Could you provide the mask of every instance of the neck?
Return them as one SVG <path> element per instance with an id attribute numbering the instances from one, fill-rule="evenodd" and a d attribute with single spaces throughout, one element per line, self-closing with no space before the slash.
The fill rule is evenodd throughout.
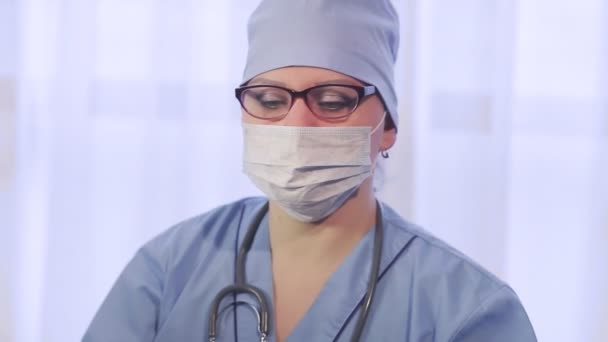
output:
<path id="1" fill-rule="evenodd" d="M 285 252 L 300 257 L 316 257 L 325 258 L 334 255 L 341 255 L 346 251 L 350 251 L 364 235 L 368 232 L 375 222 L 376 209 L 375 198 L 372 187 L 372 178 L 370 177 L 360 186 L 356 194 L 349 199 L 337 210 L 321 222 L 311 223 L 301 222 L 289 216 L 274 202 L 270 201 L 269 218 L 269 230 L 271 247 L 274 253 L 281 253 Z"/>

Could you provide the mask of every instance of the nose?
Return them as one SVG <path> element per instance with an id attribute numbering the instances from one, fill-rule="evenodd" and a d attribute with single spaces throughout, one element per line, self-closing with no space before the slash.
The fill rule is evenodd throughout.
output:
<path id="1" fill-rule="evenodd" d="M 282 124 L 286 126 L 322 126 L 322 121 L 316 117 L 310 109 L 305 102 L 303 98 L 296 98 L 291 108 L 288 113 L 281 121 Z"/>

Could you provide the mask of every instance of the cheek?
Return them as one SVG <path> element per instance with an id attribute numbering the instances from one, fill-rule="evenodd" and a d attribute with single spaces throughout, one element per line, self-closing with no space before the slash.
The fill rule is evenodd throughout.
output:
<path id="1" fill-rule="evenodd" d="M 263 125 L 270 125 L 279 123 L 281 121 L 265 120 L 256 118 L 250 115 L 243 110 L 241 110 L 241 119 L 242 123 L 248 124 Z"/>
<path id="2" fill-rule="evenodd" d="M 241 116 L 242 122 L 247 123 L 254 123 L 255 118 L 254 118 L 248 114 L 243 110 L 241 110 Z"/>
<path id="3" fill-rule="evenodd" d="M 376 127 L 382 118 L 384 113 L 384 107 L 380 99 L 376 97 L 372 97 L 363 102 L 351 116 L 352 118 L 351 125 L 371 126 L 372 128 Z M 381 128 L 377 129 L 381 131 Z"/>
<path id="4" fill-rule="evenodd" d="M 264 120 L 258 119 L 250 115 L 243 110 L 242 109 L 241 114 L 242 122 L 248 124 L 265 124 L 269 122 L 266 120 Z"/>

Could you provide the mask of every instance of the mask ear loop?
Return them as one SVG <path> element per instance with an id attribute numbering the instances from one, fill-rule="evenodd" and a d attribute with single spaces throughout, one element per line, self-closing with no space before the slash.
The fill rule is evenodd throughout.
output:
<path id="1" fill-rule="evenodd" d="M 384 111 L 383 115 L 379 123 L 372 129 L 370 133 L 370 137 L 383 125 L 386 117 L 386 111 Z"/>
<path id="2" fill-rule="evenodd" d="M 370 137 L 384 124 L 387 112 L 385 110 L 382 117 L 382 118 L 378 124 L 370 133 Z M 384 150 L 380 151 L 381 156 L 385 159 L 388 159 L 389 157 L 388 151 Z"/>

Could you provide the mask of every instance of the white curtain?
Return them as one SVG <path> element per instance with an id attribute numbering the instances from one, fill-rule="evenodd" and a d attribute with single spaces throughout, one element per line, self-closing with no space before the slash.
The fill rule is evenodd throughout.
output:
<path id="1" fill-rule="evenodd" d="M 231 91 L 239 83 L 246 52 L 245 20 L 258 1 L 162 0 L 0 0 L 0 341 L 77 341 L 121 269 L 140 245 L 174 223 L 231 200 L 259 193 L 241 173 L 240 111 Z M 535 0 L 531 1 L 485 0 L 395 0 L 402 22 L 402 40 L 397 76 L 401 115 L 398 143 L 388 160 L 381 197 L 409 219 L 442 237 L 509 282 L 519 294 L 542 341 L 608 341 L 608 180 L 608 0 Z"/>

